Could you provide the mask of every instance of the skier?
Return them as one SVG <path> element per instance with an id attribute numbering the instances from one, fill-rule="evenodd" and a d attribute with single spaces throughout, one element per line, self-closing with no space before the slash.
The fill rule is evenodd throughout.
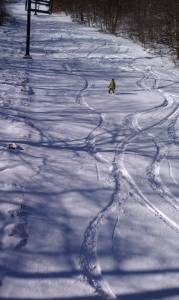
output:
<path id="1" fill-rule="evenodd" d="M 111 93 L 111 92 L 114 93 L 116 88 L 116 84 L 114 79 L 112 79 L 109 84 L 108 88 L 108 92 Z"/>

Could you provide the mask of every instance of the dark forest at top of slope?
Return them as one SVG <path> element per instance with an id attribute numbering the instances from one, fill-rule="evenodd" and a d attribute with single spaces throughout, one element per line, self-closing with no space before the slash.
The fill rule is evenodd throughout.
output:
<path id="1" fill-rule="evenodd" d="M 158 53 L 163 54 L 167 52 L 175 53 L 179 59 L 179 0 L 59 0 L 54 0 L 54 11 L 62 10 L 71 15 L 73 20 L 86 24 L 89 26 L 97 26 L 103 31 L 113 34 L 125 35 L 136 41 L 140 41 L 144 47 L 155 49 Z"/>
<path id="2" fill-rule="evenodd" d="M 5 21 L 7 17 L 6 4 L 7 3 L 3 0 L 0 0 L 0 25 L 2 25 Z"/>

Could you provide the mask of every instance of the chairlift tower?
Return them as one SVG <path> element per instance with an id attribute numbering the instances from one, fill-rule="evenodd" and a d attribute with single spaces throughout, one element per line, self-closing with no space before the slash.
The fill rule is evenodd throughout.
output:
<path id="1" fill-rule="evenodd" d="M 25 59 L 30 59 L 32 58 L 30 54 L 30 44 L 31 26 L 31 12 L 34 12 L 37 16 L 37 13 L 51 14 L 52 12 L 53 0 L 26 0 L 25 4 L 25 8 L 27 12 L 27 23 L 26 42 L 26 52 L 24 56 Z"/>

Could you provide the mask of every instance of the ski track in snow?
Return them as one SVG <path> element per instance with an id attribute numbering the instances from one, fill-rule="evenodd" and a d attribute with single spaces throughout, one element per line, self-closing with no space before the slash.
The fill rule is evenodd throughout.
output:
<path id="1" fill-rule="evenodd" d="M 166 145 L 161 149 L 158 145 L 154 136 L 148 133 L 147 133 L 150 138 L 152 136 L 156 149 L 156 153 L 154 157 L 151 165 L 147 171 L 147 177 L 153 189 L 155 189 L 160 196 L 161 196 L 172 206 L 177 210 L 179 208 L 177 204 L 178 200 L 174 198 L 174 197 L 168 188 L 163 183 L 160 177 L 160 163 L 168 150 L 168 146 Z M 138 119 L 144 112 L 134 115 L 132 123 L 139 133 L 140 134 L 153 128 L 157 125 L 164 123 L 172 119 L 172 120 L 168 126 L 167 129 L 170 136 L 172 135 L 172 139 L 175 144 L 175 140 L 176 142 L 175 130 L 174 126 L 178 117 L 179 111 L 179 105 L 175 104 L 174 108 L 170 114 L 156 124 L 152 124 L 151 126 L 142 129 L 138 123 Z M 149 209 L 153 211 L 157 215 L 166 223 L 175 230 L 179 231 L 179 225 L 174 222 L 166 215 L 161 212 L 139 191 L 139 193 L 147 205 Z M 161 89 L 157 88 L 159 93 L 161 94 L 164 99 L 164 101 L 162 105 L 153 109 L 152 107 L 151 112 L 159 108 L 165 107 L 167 102 L 167 107 L 173 106 L 174 102 L 171 96 L 166 95 Z M 136 83 L 143 88 L 150 91 L 155 88 L 158 84 L 158 78 L 154 78 L 154 85 L 151 87 L 147 87 L 144 83 L 143 85 L 143 81 L 149 78 L 147 74 L 143 74 L 142 78 Z M 128 179 L 130 179 L 130 182 L 133 187 L 136 188 L 134 181 L 129 175 L 123 164 L 124 171 L 124 175 L 126 173 Z M 124 146 L 123 155 L 124 155 L 126 149 L 127 149 L 126 145 Z M 150 110 L 145 111 L 150 113 Z M 154 74 L 153 70 L 151 74 Z M 164 152 L 162 151 L 164 148 Z M 140 71 L 139 69 L 136 70 Z M 148 69 L 151 70 L 151 68 Z M 172 123 L 172 128 L 171 126 Z M 133 136 L 132 139 L 133 141 Z"/>
<path id="2" fill-rule="evenodd" d="M 85 231 L 83 243 L 81 247 L 80 263 L 83 271 L 84 276 L 86 277 L 89 283 L 96 291 L 100 295 L 106 299 L 117 299 L 114 293 L 111 288 L 108 284 L 103 278 L 100 265 L 98 261 L 97 254 L 97 250 L 98 236 L 102 226 L 107 216 L 111 214 L 116 209 L 119 204 L 119 181 L 118 172 L 113 166 L 113 177 L 115 181 L 115 188 L 113 194 L 112 194 L 110 203 L 101 211 L 98 214 L 90 223 L 90 224 Z M 94 157 L 96 161 L 96 165 L 97 177 L 99 180 L 99 174 L 100 174 L 97 162 L 109 163 L 102 155 L 97 152 L 96 147 L 96 142 L 95 137 L 97 129 L 98 130 L 102 127 L 104 119 L 104 115 L 97 111 L 86 102 L 83 96 L 83 92 L 84 93 L 88 87 L 88 81 L 83 76 L 76 73 L 72 69 L 68 64 L 64 64 L 64 69 L 68 70 L 72 74 L 77 76 L 84 81 L 84 85 L 79 92 L 76 97 L 76 103 L 88 108 L 90 113 L 97 115 L 99 119 L 99 123 L 91 131 L 86 138 L 86 145 L 89 153 Z M 88 59 L 92 55 L 93 51 L 99 50 L 100 46 L 90 51 L 87 55 Z M 100 47 L 105 45 L 106 47 L 106 43 Z M 114 237 L 114 231 L 113 234 Z"/>
<path id="3" fill-rule="evenodd" d="M 169 173 L 173 183 L 178 187 L 178 183 L 176 179 L 173 174 L 171 163 L 169 159 L 166 161 L 168 161 Z"/>
<path id="4" fill-rule="evenodd" d="M 147 177 L 153 189 L 165 200 L 172 206 L 177 210 L 179 210 L 179 199 L 175 199 L 175 198 L 170 191 L 167 186 L 165 186 L 160 176 L 160 165 L 165 156 L 167 156 L 168 148 L 167 146 L 161 147 L 154 141 L 154 142 L 156 149 L 156 154 L 151 165 L 147 170 Z"/>
<path id="5" fill-rule="evenodd" d="M 166 225 L 178 232 L 179 232 L 179 225 L 170 218 L 153 204 L 147 198 L 139 188 L 132 177 L 129 174 L 125 167 L 124 160 L 125 153 L 131 141 L 132 141 L 138 136 L 145 133 L 151 138 L 151 134 L 148 131 L 159 125 L 163 124 L 172 118 L 177 121 L 179 104 L 174 105 L 174 101 L 170 95 L 169 96 L 164 93 L 158 87 L 158 78 L 153 78 L 154 82 L 152 87 L 149 87 L 143 82 L 149 78 L 149 74 L 144 73 L 140 69 L 132 67 L 137 71 L 141 72 L 142 76 L 140 80 L 137 81 L 137 85 L 145 90 L 151 91 L 155 87 L 162 96 L 164 100 L 162 104 L 135 114 L 126 117 L 123 123 L 128 125 L 128 129 L 133 129 L 134 131 L 130 136 L 126 138 L 120 143 L 116 145 L 116 148 L 113 161 L 113 170 L 112 174 L 115 182 L 115 188 L 109 204 L 102 210 L 98 214 L 90 223 L 85 232 L 81 253 L 81 264 L 83 271 L 89 282 L 101 296 L 107 299 L 117 299 L 117 297 L 114 293 L 111 288 L 103 278 L 101 268 L 98 261 L 97 252 L 98 236 L 106 218 L 116 210 L 126 199 L 122 197 L 120 190 L 121 182 L 125 183 L 129 193 L 134 195 L 135 200 L 139 201 L 143 205 L 157 217 L 161 219 Z M 173 207 L 177 210 L 179 209 L 178 202 L 163 183 L 159 175 L 159 165 L 164 155 L 158 147 L 154 137 L 154 143 L 157 149 L 156 154 L 147 174 L 148 179 L 155 190 L 161 196 Z M 141 127 L 138 120 L 141 115 L 151 113 L 157 111 L 162 112 L 163 109 L 166 109 L 174 107 L 171 112 L 165 117 L 160 119 L 159 121 L 144 128 Z M 117 222 L 114 227 L 113 235 L 114 237 L 116 225 L 119 220 L 117 217 Z"/>
<path id="6" fill-rule="evenodd" d="M 135 194 L 136 200 L 145 205 L 153 214 L 161 219 L 165 223 L 170 227 L 179 232 L 179 225 L 177 224 L 166 215 L 148 200 L 136 184 L 133 178 L 129 174 L 125 167 L 124 162 L 124 158 L 125 152 L 130 142 L 134 139 L 139 135 L 150 129 L 151 129 L 160 123 L 160 124 L 164 122 L 175 113 L 176 107 L 173 112 L 163 119 L 156 123 L 146 128 L 140 129 L 142 130 L 133 133 L 128 137 L 124 139 L 122 143 L 116 145 L 116 148 L 113 163 L 113 170 L 112 174 L 114 179 L 115 185 L 114 191 L 110 200 L 110 202 L 90 223 L 88 227 L 85 232 L 84 239 L 82 246 L 81 257 L 81 263 L 83 271 L 89 282 L 101 296 L 107 299 L 116 299 L 116 296 L 108 285 L 103 279 L 100 264 L 99 266 L 97 255 L 97 249 L 98 239 L 99 233 L 107 217 L 115 211 L 121 206 L 126 198 L 121 195 L 120 190 L 121 183 L 126 184 L 127 182 L 126 188 L 130 193 Z M 131 118 L 131 124 L 133 124 L 133 118 Z M 125 119 L 129 120 L 128 115 Z M 124 125 L 126 122 L 124 120 Z"/>
<path id="7" fill-rule="evenodd" d="M 175 198 L 169 189 L 162 180 L 160 174 L 160 165 L 163 159 L 166 158 L 171 144 L 177 144 L 176 128 L 176 124 L 179 114 L 179 104 L 175 101 L 174 96 L 169 93 L 165 93 L 162 89 L 178 83 L 179 81 L 172 81 L 164 86 L 159 85 L 160 77 L 154 67 L 149 66 L 147 71 L 139 68 L 135 66 L 135 61 L 140 59 L 140 57 L 134 59 L 129 57 L 127 59 L 131 59 L 126 66 L 126 70 L 131 69 L 141 74 L 141 78 L 136 81 L 136 86 L 141 90 L 152 92 L 154 89 L 163 99 L 162 103 L 149 109 L 143 110 L 126 116 L 120 126 L 120 130 L 129 130 L 129 134 L 124 137 L 122 141 L 116 143 L 114 153 L 112 164 L 97 151 L 96 146 L 96 137 L 101 129 L 106 133 L 105 123 L 105 115 L 91 106 L 86 99 L 84 95 L 88 88 L 88 80 L 69 63 L 63 63 L 64 72 L 59 73 L 78 78 L 82 86 L 75 96 L 75 103 L 87 109 L 90 114 L 97 117 L 97 121 L 87 136 L 80 140 L 80 146 L 86 147 L 88 153 L 94 158 L 97 177 L 97 181 L 101 181 L 99 163 L 103 163 L 112 168 L 111 175 L 114 185 L 112 194 L 108 204 L 92 219 L 85 231 L 80 256 L 80 262 L 83 273 L 89 283 L 96 291 L 100 295 L 106 299 L 118 299 L 110 286 L 104 279 L 102 275 L 102 270 L 98 258 L 98 241 L 100 232 L 107 218 L 118 211 L 118 215 L 111 238 L 113 243 L 116 228 L 119 224 L 121 208 L 130 193 L 140 204 L 145 206 L 152 213 L 175 231 L 179 232 L 179 225 L 159 209 L 148 199 L 137 185 L 134 178 L 130 175 L 125 165 L 125 154 L 131 142 L 135 142 L 135 139 L 145 134 L 152 141 L 156 151 L 148 168 L 146 176 L 153 190 L 165 201 L 175 209 L 179 209 L 178 199 Z M 18 235 L 18 242 L 13 249 L 18 249 L 26 245 L 28 241 L 28 213 L 22 199 L 22 204 L 15 210 L 9 211 L 9 215 L 12 220 L 6 227 L 8 235 Z M 8 106 L 4 111 L 4 107 L 0 107 L 0 112 L 1 118 L 8 119 L 14 121 L 20 121 L 38 135 L 38 142 L 45 146 L 54 143 L 53 139 L 45 133 L 35 124 L 35 120 L 30 118 L 28 113 L 21 111 L 15 111 Z M 153 129 L 158 126 L 166 124 L 166 130 L 171 141 L 167 144 L 161 146 L 154 134 Z M 100 63 L 104 57 L 94 57 L 93 54 L 101 48 L 110 46 L 106 41 L 97 46 L 92 46 L 86 55 L 86 59 L 90 60 L 95 59 Z M 29 96 L 34 94 L 32 86 L 27 82 L 22 84 L 19 77 L 19 82 L 15 84 L 20 87 L 24 86 Z M 47 162 L 45 157 L 38 169 L 34 171 L 34 176 L 42 172 L 43 165 Z M 177 183 L 172 172 L 172 167 L 170 161 L 168 161 L 170 176 L 177 186 Z M 160 114 L 157 120 L 150 123 L 150 116 L 156 112 Z M 149 120 L 149 124 L 145 125 L 141 119 L 145 116 Z M 152 86 L 147 85 L 147 80 L 153 80 Z M 69 34 L 72 42 L 77 43 L 73 36 Z M 72 146 L 73 142 L 67 142 L 65 147 Z M 34 144 L 27 139 L 27 145 Z M 1 81 L 9 86 L 11 86 L 11 83 Z M 110 59 L 118 60 L 115 57 Z M 119 49 L 123 45 L 119 44 Z"/>
<path id="8" fill-rule="evenodd" d="M 108 163 L 108 162 L 101 154 L 97 152 L 96 145 L 96 138 L 95 140 L 96 135 L 96 131 L 103 127 L 104 119 L 104 114 L 101 113 L 97 111 L 87 103 L 87 102 L 83 96 L 83 94 L 88 88 L 88 81 L 84 76 L 79 74 L 73 70 L 69 64 L 64 64 L 63 66 L 66 71 L 67 69 L 70 73 L 68 74 L 71 75 L 79 77 L 84 83 L 84 84 L 76 96 L 76 103 L 82 106 L 87 108 L 89 110 L 89 114 L 97 115 L 98 119 L 99 119 L 98 123 L 91 131 L 85 139 L 85 144 L 87 148 L 87 151 L 95 158 L 97 162 L 103 162 Z M 95 47 L 93 51 L 91 49 L 90 53 L 91 55 L 94 51 L 105 45 L 101 45 L 103 46 Z M 89 57 L 90 56 L 88 52 L 87 57 Z M 105 44 L 106 46 L 106 41 Z"/>

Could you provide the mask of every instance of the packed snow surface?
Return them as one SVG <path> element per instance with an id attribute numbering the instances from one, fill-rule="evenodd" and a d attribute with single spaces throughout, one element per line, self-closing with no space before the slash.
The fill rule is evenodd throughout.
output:
<path id="1" fill-rule="evenodd" d="M 13 17 L 12 22 L 0 28 L 0 194 L 0 284 L 0 299 L 47 299 L 70 300 L 110 299 L 133 300 L 161 299 L 178 300 L 179 294 L 179 153 L 179 71 L 169 58 L 154 55 L 133 42 L 123 38 L 108 35 L 75 23 L 65 14 L 42 15 L 32 16 L 31 60 L 23 59 L 25 51 L 26 15 L 23 0 L 9 6 Z M 115 94 L 108 94 L 107 87 L 111 78 L 115 78 L 117 87 Z"/>

